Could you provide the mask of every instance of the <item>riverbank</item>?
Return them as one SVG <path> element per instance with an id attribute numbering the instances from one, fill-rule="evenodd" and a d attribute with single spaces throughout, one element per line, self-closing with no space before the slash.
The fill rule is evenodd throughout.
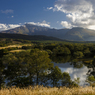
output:
<path id="1" fill-rule="evenodd" d="M 68 88 L 64 87 L 58 88 L 54 87 L 54 88 L 49 87 L 51 88 L 39 86 L 34 86 L 36 87 L 30 87 L 21 89 L 19 88 L 14 87 L 10 88 L 5 88 L 1 90 L 0 91 L 0 95 L 95 95 L 95 87 L 91 87 L 90 85 L 90 87 L 86 87 L 82 88 L 83 87 L 75 88 Z"/>

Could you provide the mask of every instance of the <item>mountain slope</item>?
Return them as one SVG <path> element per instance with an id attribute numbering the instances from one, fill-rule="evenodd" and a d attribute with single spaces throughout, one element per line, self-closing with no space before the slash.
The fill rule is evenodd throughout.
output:
<path id="1" fill-rule="evenodd" d="M 56 38 L 69 40 L 76 41 L 95 41 L 95 37 L 94 39 L 95 35 L 95 30 L 86 29 L 78 27 L 77 27 L 70 29 L 53 29 L 45 27 L 38 26 L 30 24 L 25 24 L 25 25 L 20 27 L 4 31 L 1 32 L 4 33 L 12 33 L 19 34 L 34 35 L 42 35 L 56 37 Z"/>
<path id="2" fill-rule="evenodd" d="M 95 31 L 94 30 L 90 30 L 90 29 L 84 29 L 84 28 L 80 28 L 80 27 L 73 28 L 67 32 L 64 37 L 65 39 L 68 39 L 68 40 L 74 40 L 75 41 L 76 40 L 76 41 L 88 41 L 87 39 L 89 39 L 90 40 L 92 37 L 95 37 Z M 89 38 L 90 38 L 90 39 Z"/>
<path id="3" fill-rule="evenodd" d="M 56 30 L 58 29 L 53 29 L 45 27 L 38 26 L 30 24 L 25 24 L 25 25 L 20 27 L 8 30 L 0 32 L 3 33 L 13 33 L 20 34 L 33 35 L 40 35 L 51 36 L 56 37 L 61 39 L 65 39 L 63 37 L 69 29 L 62 29 Z"/>
<path id="4" fill-rule="evenodd" d="M 16 34 L 4 33 L 0 33 L 0 38 L 8 38 L 17 39 L 30 40 L 37 40 L 42 41 L 46 40 L 57 41 L 62 41 L 62 40 L 54 37 L 50 37 L 41 35 L 37 35 L 31 36 L 33 35 L 28 35 Z"/>

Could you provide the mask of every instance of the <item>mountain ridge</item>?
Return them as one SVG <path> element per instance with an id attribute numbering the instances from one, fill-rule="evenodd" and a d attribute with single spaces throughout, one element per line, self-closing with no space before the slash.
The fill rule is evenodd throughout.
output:
<path id="1" fill-rule="evenodd" d="M 54 29 L 53 27 L 53 29 L 46 27 L 39 26 L 30 24 L 26 24 L 23 26 L 12 29 L 4 31 L 1 31 L 1 33 L 7 33 L 18 34 L 33 35 L 39 35 L 50 36 L 58 38 L 64 40 L 79 41 L 90 41 L 88 40 L 92 41 L 90 40 L 91 38 L 93 42 L 94 40 L 95 42 L 95 38 L 93 41 L 92 37 L 93 39 L 95 36 L 95 30 L 86 29 L 79 27 L 75 27 L 71 29 Z"/>

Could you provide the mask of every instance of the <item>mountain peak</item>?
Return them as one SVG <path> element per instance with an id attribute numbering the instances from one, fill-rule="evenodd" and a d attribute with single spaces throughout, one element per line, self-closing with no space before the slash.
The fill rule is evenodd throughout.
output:
<path id="1" fill-rule="evenodd" d="M 6 31 L 2 31 L 2 33 L 11 33 L 20 34 L 35 35 L 42 35 L 56 37 L 62 39 L 70 40 L 77 41 L 84 41 L 84 40 L 89 38 L 90 37 L 95 37 L 95 31 L 94 30 L 86 29 L 85 29 L 81 27 L 74 27 L 71 29 L 53 29 L 46 27 L 39 26 L 31 24 L 26 23 L 25 25 L 17 28 L 11 29 Z"/>
<path id="2" fill-rule="evenodd" d="M 85 29 L 82 27 L 74 27 L 71 29 Z"/>

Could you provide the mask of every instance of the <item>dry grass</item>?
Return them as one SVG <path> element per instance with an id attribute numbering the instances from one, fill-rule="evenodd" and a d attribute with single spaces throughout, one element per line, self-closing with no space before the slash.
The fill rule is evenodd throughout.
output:
<path id="1" fill-rule="evenodd" d="M 34 87 L 23 88 L 23 89 L 12 87 L 14 88 L 7 88 L 3 89 L 0 91 L 0 95 L 95 95 L 95 87 L 87 87 L 81 88 L 83 87 L 77 88 L 69 88 L 63 87 L 59 88 L 53 87 L 55 88 L 50 88 L 39 86 L 35 86 L 37 87 L 32 88 Z"/>
<path id="2" fill-rule="evenodd" d="M 22 46 L 31 46 L 31 44 L 25 44 L 23 45 L 11 45 L 4 47 L 0 47 L 0 49 L 10 48 L 15 47 L 22 48 Z"/>
<path id="3" fill-rule="evenodd" d="M 27 50 L 18 49 L 20 50 L 13 50 L 9 51 L 13 53 L 14 52 L 18 52 L 25 51 Z"/>

